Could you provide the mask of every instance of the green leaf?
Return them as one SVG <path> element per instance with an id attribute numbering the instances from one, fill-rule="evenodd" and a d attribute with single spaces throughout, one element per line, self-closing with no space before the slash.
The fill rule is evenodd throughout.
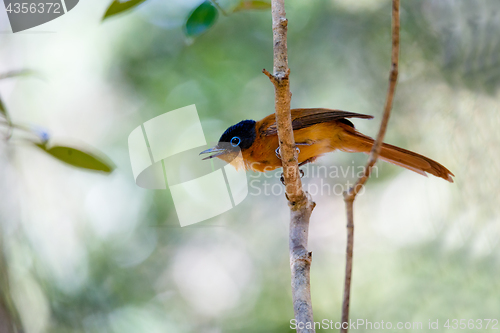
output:
<path id="1" fill-rule="evenodd" d="M 235 12 L 246 10 L 266 10 L 271 8 L 271 4 L 269 2 L 254 0 L 256 1 L 243 1 L 232 11 Z"/>
<path id="2" fill-rule="evenodd" d="M 91 170 L 101 171 L 107 173 L 113 172 L 114 167 L 109 161 L 105 161 L 105 158 L 95 156 L 99 154 L 96 153 L 85 152 L 81 150 L 71 147 L 58 145 L 49 147 L 45 144 L 35 144 L 40 148 L 47 153 L 59 160 L 76 167 Z"/>
<path id="3" fill-rule="evenodd" d="M 186 34 L 189 36 L 194 37 L 198 36 L 203 33 L 213 25 L 216 21 L 218 17 L 218 11 L 209 1 L 205 1 L 195 9 L 191 13 L 188 18 L 185 25 L 186 29 Z"/>
<path id="4" fill-rule="evenodd" d="M 8 122 L 9 120 L 9 116 L 7 112 L 6 108 L 1 99 L 0 97 L 0 113 Z"/>
<path id="5" fill-rule="evenodd" d="M 108 8 L 102 19 L 103 20 L 131 9 L 132 8 L 137 6 L 146 1 L 147 0 L 136 0 L 122 1 L 114 0 Z"/>

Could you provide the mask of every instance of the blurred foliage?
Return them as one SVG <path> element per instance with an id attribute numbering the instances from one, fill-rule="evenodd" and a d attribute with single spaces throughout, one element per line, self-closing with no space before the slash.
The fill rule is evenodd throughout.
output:
<path id="1" fill-rule="evenodd" d="M 0 74 L 0 80 L 4 79 L 17 77 L 28 76 L 32 77 L 35 76 L 39 76 L 39 74 L 32 70 L 26 69 L 22 69 L 24 70 L 20 70 L 8 72 Z"/>
<path id="2" fill-rule="evenodd" d="M 243 1 L 232 11 L 234 12 L 253 9 L 256 10 L 263 10 L 270 9 L 272 5 L 268 2 L 264 1 L 253 0 L 255 1 Z"/>
<path id="3" fill-rule="evenodd" d="M 98 157 L 98 154 L 95 150 L 91 153 L 89 148 L 85 148 L 90 151 L 85 153 L 84 151 L 73 147 L 63 146 L 48 146 L 47 143 L 49 136 L 45 131 L 39 132 L 28 127 L 12 123 L 9 115 L 5 106 L 0 97 L 0 115 L 2 115 L 4 119 L 0 118 L 0 126 L 6 127 L 8 131 L 7 140 L 10 140 L 13 130 L 20 130 L 36 138 L 27 140 L 28 142 L 33 144 L 38 147 L 43 151 L 59 160 L 76 167 L 89 170 L 101 171 L 107 173 L 112 172 L 114 168 L 111 162 L 104 157 Z M 37 73 L 31 70 L 18 70 L 0 74 L 0 80 L 10 78 L 26 76 L 31 76 Z"/>
<path id="4" fill-rule="evenodd" d="M 9 117 L 7 113 L 7 111 L 1 99 L 0 100 L 0 112 L 4 117 L 8 122 Z"/>
<path id="5" fill-rule="evenodd" d="M 477 3 L 466 1 L 451 1 L 412 1 L 407 4 L 407 10 L 408 24 L 423 32 L 422 34 L 415 35 L 414 39 L 420 44 L 425 46 L 422 50 L 426 58 L 431 61 L 437 61 L 441 64 L 440 69 L 447 81 L 454 86 L 464 86 L 474 91 L 482 91 L 492 94 L 496 93 L 500 82 L 500 60 L 498 56 L 500 52 L 500 40 L 495 37 L 500 28 L 499 9 L 496 5 L 489 1 Z"/>
<path id="6" fill-rule="evenodd" d="M 216 141 L 225 128 L 243 119 L 260 119 L 274 111 L 274 89 L 260 70 L 272 68 L 272 36 L 270 11 L 234 11 L 242 6 L 257 10 L 258 1 L 218 1 L 229 15 L 217 15 L 217 23 L 195 38 L 186 35 L 186 22 L 203 1 L 149 1 L 141 7 L 100 27 L 108 35 L 86 52 L 93 55 L 98 44 L 111 54 L 111 62 L 103 64 L 108 93 L 131 107 L 131 111 L 117 105 L 108 129 L 116 135 L 111 150 L 119 157 L 117 171 L 103 180 L 71 176 L 64 179 L 75 183 L 52 185 L 58 174 L 37 180 L 47 186 L 38 206 L 23 205 L 21 231 L 7 233 L 12 273 L 26 294 L 24 323 L 43 317 L 47 322 L 40 332 L 290 332 L 289 321 L 293 315 L 290 289 L 287 224 L 288 212 L 284 196 L 251 195 L 233 210 L 193 226 L 180 228 L 169 190 L 140 190 L 133 182 L 126 153 L 126 136 L 139 124 L 168 111 L 195 103 L 208 141 Z M 450 318 L 495 318 L 500 312 L 499 295 L 498 189 L 494 179 L 499 170 L 498 147 L 500 143 L 498 110 L 499 66 L 500 3 L 494 0 L 480 2 L 426 0 L 402 2 L 401 60 L 400 75 L 387 141 L 437 159 L 456 174 L 456 185 L 442 184 L 437 179 L 413 178 L 410 172 L 382 163 L 378 164 L 380 176 L 369 181 L 366 194 L 356 203 L 357 228 L 351 305 L 352 317 L 378 321 L 423 321 Z M 289 55 L 293 107 L 328 107 L 375 115 L 382 113 L 390 62 L 390 1 L 313 1 L 287 0 Z M 344 263 L 344 208 L 341 195 L 316 195 L 309 243 L 314 254 L 311 277 L 315 319 L 340 319 Z M 339 153 L 321 158 L 317 165 L 357 166 L 364 164 L 367 156 Z M 356 121 L 356 127 L 370 136 L 376 132 L 378 121 Z M 27 201 L 16 183 L 2 200 L 15 195 Z M 63 231 L 52 231 L 49 222 L 60 217 Z M 323 184 L 315 177 L 304 177 L 305 185 Z M 329 185 L 343 184 L 345 178 L 323 180 Z M 271 186 L 281 189 L 278 177 L 268 179 Z M 56 213 L 46 212 L 52 195 Z M 45 249 L 54 243 L 56 248 L 50 257 Z M 171 17 L 166 15 L 158 8 L 169 8 Z M 45 218 L 38 222 L 28 213 Z M 49 228 L 45 239 L 39 234 Z M 0 220 L 11 221 L 7 213 Z M 102 109 L 112 114 L 107 104 Z"/>
<path id="7" fill-rule="evenodd" d="M 108 8 L 103 17 L 103 21 L 104 20 L 112 16 L 122 13 L 135 7 L 146 1 L 147 0 L 135 0 L 125 1 L 114 0 Z"/>
<path id="8" fill-rule="evenodd" d="M 230 5 L 232 9 L 228 10 L 223 8 L 219 5 L 218 0 L 207 0 L 202 2 L 196 7 L 194 7 L 190 14 L 185 18 L 185 32 L 188 37 L 196 37 L 205 32 L 216 23 L 219 15 L 219 10 L 224 15 L 241 11 L 250 10 L 263 10 L 270 9 L 271 5 L 269 2 L 256 0 L 246 1 L 242 0 L 236 1 L 236 7 L 232 2 Z M 115 15 L 129 10 L 145 2 L 147 0 L 132 0 L 124 2 L 117 0 L 115 0 L 108 8 L 102 19 L 104 20 Z"/>

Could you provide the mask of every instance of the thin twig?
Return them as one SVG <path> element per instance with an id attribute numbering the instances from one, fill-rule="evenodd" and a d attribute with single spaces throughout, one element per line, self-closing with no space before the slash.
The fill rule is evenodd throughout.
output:
<path id="1" fill-rule="evenodd" d="M 6 120 L 0 119 L 0 126 L 5 126 L 7 129 L 7 135 L 4 137 L 5 141 L 9 141 L 12 138 L 14 130 L 16 129 L 29 134 L 36 135 L 31 128 L 23 125 L 13 124 L 10 120 Z"/>
<path id="2" fill-rule="evenodd" d="M 221 13 L 225 16 L 227 16 L 227 12 L 219 5 L 217 0 L 211 0 L 212 2 L 219 11 L 221 11 Z"/>
<path id="3" fill-rule="evenodd" d="M 0 125 L 3 125 L 7 127 L 10 127 L 21 130 L 26 132 L 33 133 L 33 131 L 30 127 L 22 125 L 15 124 L 10 122 L 11 121 L 7 121 L 0 119 Z"/>
<path id="4" fill-rule="evenodd" d="M 312 258 L 312 253 L 307 250 L 309 219 L 315 204 L 307 193 L 303 191 L 298 166 L 298 157 L 294 139 L 290 108 L 291 96 L 289 82 L 289 76 L 290 72 L 287 59 L 287 22 L 285 10 L 284 0 L 272 0 L 273 43 L 274 57 L 274 69 L 272 74 L 264 69 L 263 73 L 268 76 L 275 88 L 275 112 L 286 195 L 289 204 L 291 217 L 290 222 L 289 246 L 291 273 L 291 280 L 294 314 L 297 325 L 297 332 L 315 332 L 314 326 L 310 288 L 310 270 Z"/>
<path id="5" fill-rule="evenodd" d="M 400 0 L 393 0 L 392 5 L 392 42 L 391 69 L 389 77 L 389 85 L 387 93 L 383 116 L 379 131 L 371 151 L 370 156 L 363 175 L 359 178 L 354 186 L 344 193 L 344 199 L 346 207 L 347 219 L 347 235 L 346 258 L 346 264 L 344 292 L 342 311 L 342 327 L 341 332 L 348 332 L 350 292 L 352 269 L 352 264 L 354 231 L 353 204 L 357 194 L 368 179 L 375 164 L 379 156 L 386 131 L 392 107 L 398 76 L 399 50 L 400 34 L 400 16 L 399 12 Z"/>

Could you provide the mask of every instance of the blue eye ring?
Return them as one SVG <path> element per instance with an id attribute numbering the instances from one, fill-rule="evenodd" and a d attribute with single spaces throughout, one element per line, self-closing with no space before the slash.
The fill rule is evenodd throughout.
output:
<path id="1" fill-rule="evenodd" d="M 230 143 L 233 147 L 237 147 L 241 142 L 241 139 L 238 137 L 236 136 L 232 138 L 230 142 Z"/>

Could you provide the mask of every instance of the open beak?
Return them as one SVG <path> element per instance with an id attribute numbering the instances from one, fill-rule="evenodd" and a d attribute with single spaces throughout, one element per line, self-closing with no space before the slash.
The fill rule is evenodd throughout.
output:
<path id="1" fill-rule="evenodd" d="M 222 149 L 216 146 L 216 147 L 211 148 L 201 152 L 200 155 L 202 154 L 206 154 L 213 153 L 213 154 L 202 159 L 203 160 L 205 160 L 213 158 L 224 154 L 227 153 L 227 149 Z"/>

